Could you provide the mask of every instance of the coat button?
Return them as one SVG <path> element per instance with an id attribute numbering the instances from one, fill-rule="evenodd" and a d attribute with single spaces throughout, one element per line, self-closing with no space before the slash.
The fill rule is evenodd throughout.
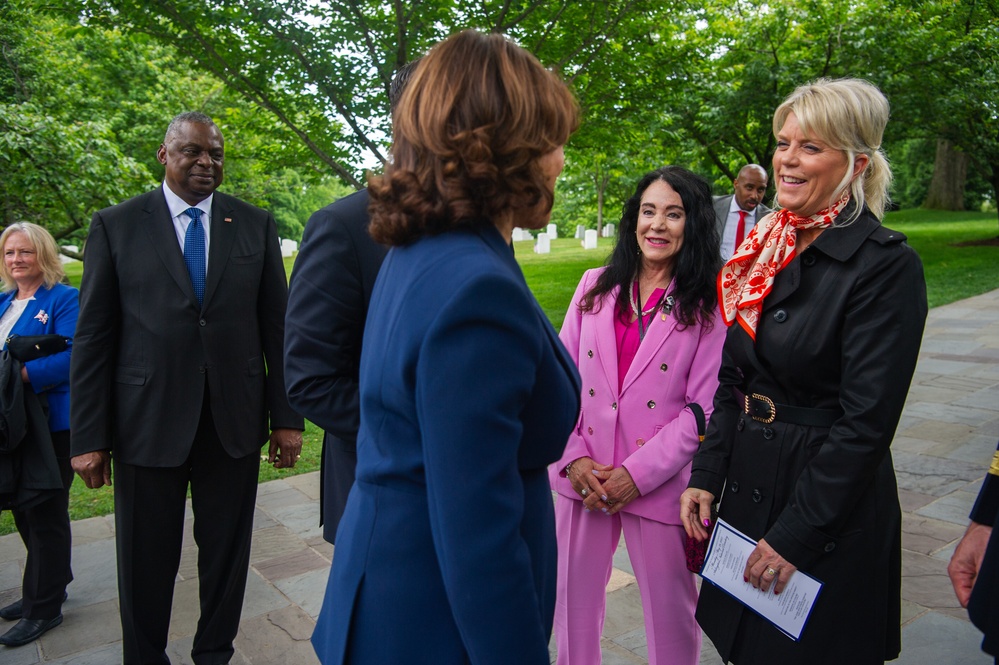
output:
<path id="1" fill-rule="evenodd" d="M 650 409 L 654 409 L 656 405 L 656 404 L 653 400 L 649 400 L 647 403 L 648 408 Z"/>
<path id="2" fill-rule="evenodd" d="M 638 438 L 636 441 L 637 446 L 641 447 L 642 446 L 646 443 L 645 442 L 644 438 Z"/>
<path id="3" fill-rule="evenodd" d="M 593 433 L 593 429 L 592 427 L 588 427 L 588 434 L 592 435 Z"/>
<path id="4" fill-rule="evenodd" d="M 615 402 L 611 404 L 611 408 L 615 410 L 617 409 L 617 403 Z"/>
<path id="5" fill-rule="evenodd" d="M 199 325 L 203 327 L 207 325 L 207 321 L 204 319 L 200 319 L 199 321 Z"/>
<path id="6" fill-rule="evenodd" d="M 811 253 L 806 253 L 802 258 L 803 265 L 808 266 L 813 266 L 816 261 L 815 255 Z"/>
<path id="7" fill-rule="evenodd" d="M 774 431 L 771 427 L 767 427 L 763 429 L 763 436 L 765 440 L 770 440 L 774 438 Z"/>
<path id="8" fill-rule="evenodd" d="M 739 489 L 739 483 L 736 481 L 732 481 L 730 484 L 730 491 L 733 493 L 738 493 Z"/>
<path id="9" fill-rule="evenodd" d="M 787 313 L 784 309 L 779 309 L 773 314 L 773 318 L 776 322 L 781 323 L 785 322 L 787 319 Z"/>
<path id="10" fill-rule="evenodd" d="M 754 489 L 752 494 L 752 498 L 754 502 L 758 503 L 761 502 L 762 498 L 762 494 L 761 493 L 758 489 Z"/>
<path id="11" fill-rule="evenodd" d="M 668 366 L 667 363 L 662 363 L 660 367 L 660 369 L 662 372 L 666 372 L 668 370 Z"/>
<path id="12" fill-rule="evenodd" d="M 590 358 L 594 357 L 592 356 L 594 355 L 592 350 L 588 350 L 587 352 L 587 356 Z"/>
<path id="13" fill-rule="evenodd" d="M 824 551 L 827 553 L 831 552 L 835 549 L 836 545 L 834 542 L 828 542 L 824 547 Z"/>
<path id="14" fill-rule="evenodd" d="M 595 395 L 595 391 L 592 387 L 590 390 L 589 388 L 589 394 L 591 397 Z"/>
<path id="15" fill-rule="evenodd" d="M 743 431 L 745 426 L 745 419 L 741 417 L 740 417 L 737 423 L 737 431 Z"/>

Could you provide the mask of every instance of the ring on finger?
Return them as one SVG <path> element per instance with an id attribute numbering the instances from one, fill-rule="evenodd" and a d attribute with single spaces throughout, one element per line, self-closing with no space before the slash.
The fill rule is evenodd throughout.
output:
<path id="1" fill-rule="evenodd" d="M 778 573 L 779 572 L 772 567 L 767 567 L 765 573 L 772 577 L 776 577 Z"/>
<path id="2" fill-rule="evenodd" d="M 580 493 L 582 497 L 586 497 L 587 496 L 589 492 L 588 488 L 585 487 L 580 490 Z"/>

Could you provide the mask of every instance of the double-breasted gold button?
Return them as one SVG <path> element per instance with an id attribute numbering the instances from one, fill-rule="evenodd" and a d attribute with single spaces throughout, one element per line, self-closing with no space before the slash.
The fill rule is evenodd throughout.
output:
<path id="1" fill-rule="evenodd" d="M 668 369 L 668 367 L 667 363 L 662 363 L 660 366 L 660 370 L 665 373 Z"/>
<path id="2" fill-rule="evenodd" d="M 588 427 L 588 434 L 592 435 L 593 433 L 593 429 L 592 427 Z"/>
<path id="3" fill-rule="evenodd" d="M 615 410 L 617 409 L 617 403 L 615 402 L 611 404 L 611 408 Z"/>
<path id="4" fill-rule="evenodd" d="M 594 354 L 592 350 L 588 350 L 587 352 L 587 356 L 590 358 L 591 358 L 595 355 Z"/>
<path id="5" fill-rule="evenodd" d="M 595 395 L 595 391 L 592 387 L 588 392 L 591 397 Z"/>
<path id="6" fill-rule="evenodd" d="M 647 403 L 647 407 L 650 409 L 655 409 L 656 405 L 655 401 L 651 400 L 650 399 Z"/>
<path id="7" fill-rule="evenodd" d="M 645 442 L 644 438 L 638 438 L 636 441 L 637 446 L 641 447 L 642 446 L 646 443 Z"/>

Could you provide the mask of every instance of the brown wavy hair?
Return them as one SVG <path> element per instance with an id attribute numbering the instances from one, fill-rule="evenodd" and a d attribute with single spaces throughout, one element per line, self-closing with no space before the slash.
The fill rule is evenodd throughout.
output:
<path id="1" fill-rule="evenodd" d="M 394 114 L 392 158 L 383 175 L 369 177 L 371 235 L 378 243 L 403 246 L 423 237 L 484 221 L 500 224 L 514 220 L 519 227 L 534 227 L 545 221 L 553 203 L 553 192 L 540 167 L 539 158 L 565 144 L 578 125 L 579 108 L 571 92 L 557 76 L 543 67 L 533 55 L 500 35 L 467 30 L 450 37 L 433 48 L 418 64 Z"/>

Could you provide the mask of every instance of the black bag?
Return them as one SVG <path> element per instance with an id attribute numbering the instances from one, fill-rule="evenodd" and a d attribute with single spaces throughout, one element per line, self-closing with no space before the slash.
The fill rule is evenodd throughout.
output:
<path id="1" fill-rule="evenodd" d="M 21 336 L 17 335 L 6 338 L 6 347 L 12 357 L 23 363 L 64 351 L 68 348 L 69 338 L 56 334 Z"/>
<path id="2" fill-rule="evenodd" d="M 14 451 L 25 436 L 27 429 L 27 418 L 25 409 L 23 385 L 20 374 L 21 364 L 13 359 L 7 350 L 0 351 L 0 453 L 10 453 Z"/>

